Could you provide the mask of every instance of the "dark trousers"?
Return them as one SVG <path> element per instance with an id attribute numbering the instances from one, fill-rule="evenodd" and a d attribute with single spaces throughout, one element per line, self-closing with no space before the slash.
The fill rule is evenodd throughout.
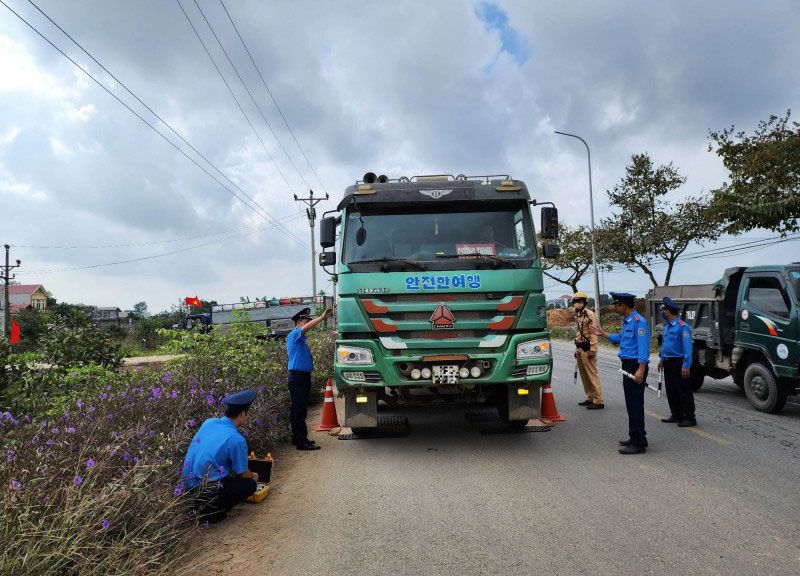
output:
<path id="1" fill-rule="evenodd" d="M 213 523 L 223 520 L 226 516 L 228 511 L 238 504 L 244 501 L 256 491 L 257 483 L 251 478 L 243 478 L 236 476 L 229 476 L 222 479 L 218 483 L 214 481 L 209 482 L 197 488 L 197 509 L 201 519 Z"/>
<path id="2" fill-rule="evenodd" d="M 693 392 L 690 386 L 689 379 L 681 377 L 681 371 L 683 362 L 683 358 L 667 358 L 663 359 L 664 381 L 668 401 L 672 416 L 679 419 L 695 420 L 695 408 Z"/>
<path id="3" fill-rule="evenodd" d="M 307 372 L 293 371 L 289 371 L 288 382 L 288 386 L 291 400 L 290 411 L 290 416 L 293 444 L 297 444 L 302 443 L 308 440 L 307 435 L 308 433 L 306 423 L 308 403 L 309 399 L 311 384 L 311 373 Z"/>
<path id="4" fill-rule="evenodd" d="M 645 381 L 641 384 L 636 383 L 636 381 L 626 376 L 623 377 L 623 384 L 626 407 L 629 420 L 629 439 L 635 446 L 644 447 L 648 445 L 646 437 L 644 413 L 644 398 L 646 383 L 645 383 L 649 370 L 649 366 L 645 368 Z M 622 369 L 631 374 L 635 374 L 640 363 L 634 359 L 622 359 Z"/>

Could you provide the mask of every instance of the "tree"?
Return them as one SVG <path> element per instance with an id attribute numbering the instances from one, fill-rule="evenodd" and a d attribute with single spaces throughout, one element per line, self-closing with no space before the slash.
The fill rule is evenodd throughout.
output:
<path id="1" fill-rule="evenodd" d="M 742 131 L 735 133 L 733 126 L 720 132 L 710 132 L 709 151 L 716 151 L 729 173 L 730 182 L 724 183 L 721 188 L 714 190 L 712 207 L 728 233 L 738 233 L 756 228 L 763 228 L 778 232 L 782 235 L 800 230 L 800 123 L 791 120 L 788 109 L 783 117 L 770 116 L 768 120 L 760 122 L 751 136 Z"/>
<path id="2" fill-rule="evenodd" d="M 142 301 L 137 303 L 132 307 L 134 308 L 128 312 L 133 318 L 135 320 L 140 320 L 146 318 L 150 316 L 146 302 Z"/>
<path id="3" fill-rule="evenodd" d="M 611 217 L 601 221 L 606 235 L 605 245 L 608 259 L 618 262 L 631 269 L 638 267 L 648 276 L 654 286 L 658 286 L 659 282 L 655 275 L 657 265 L 667 263 L 662 284 L 668 286 L 677 259 L 691 244 L 715 238 L 719 234 L 720 224 L 709 207 L 710 202 L 706 198 L 686 196 L 682 201 L 667 200 L 666 196 L 681 187 L 687 181 L 672 164 L 655 166 L 647 153 L 633 155 L 624 177 L 608 194 L 610 204 L 619 211 Z"/>
<path id="4" fill-rule="evenodd" d="M 544 275 L 556 281 L 570 286 L 573 293 L 578 291 L 577 285 L 586 273 L 590 271 L 592 266 L 591 233 L 589 228 L 582 225 L 575 228 L 571 228 L 561 224 L 556 242 L 561 249 L 558 257 L 554 259 L 541 259 Z M 601 228 L 596 228 L 595 233 L 598 268 L 612 269 L 604 259 L 604 253 L 603 244 L 605 231 Z M 556 274 L 556 270 L 561 272 Z"/>

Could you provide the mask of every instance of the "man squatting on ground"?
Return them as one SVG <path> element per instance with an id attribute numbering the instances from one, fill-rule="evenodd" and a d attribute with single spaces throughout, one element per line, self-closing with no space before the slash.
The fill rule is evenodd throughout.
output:
<path id="1" fill-rule="evenodd" d="M 575 342 L 576 350 L 575 355 L 582 382 L 586 395 L 586 400 L 578 404 L 591 410 L 604 408 L 601 386 L 597 366 L 597 353 L 598 339 L 596 334 L 591 330 L 591 326 L 597 323 L 596 314 L 587 307 L 588 295 L 583 292 L 576 292 L 573 297 L 572 302 L 575 309 L 575 317 L 576 327 Z"/>
<path id="2" fill-rule="evenodd" d="M 668 297 L 664 297 L 662 314 L 665 319 L 659 365 L 659 371 L 663 370 L 667 397 L 671 412 L 671 416 L 661 420 L 666 423 L 677 423 L 681 427 L 696 426 L 694 397 L 689 378 L 692 359 L 692 334 L 691 327 L 678 316 L 681 306 Z"/>
<path id="3" fill-rule="evenodd" d="M 315 442 L 309 439 L 306 423 L 307 413 L 311 384 L 311 374 L 313 370 L 313 358 L 306 339 L 306 335 L 309 331 L 317 326 L 332 314 L 331 310 L 327 309 L 318 317 L 312 319 L 309 308 L 305 308 L 292 317 L 295 323 L 295 328 L 287 335 L 286 342 L 289 368 L 288 385 L 291 400 L 290 413 L 292 436 L 292 443 L 300 450 L 316 450 L 320 448 Z"/>
<path id="4" fill-rule="evenodd" d="M 624 371 L 634 376 L 635 378 L 623 377 L 624 396 L 629 420 L 629 439 L 619 441 L 622 448 L 618 449 L 621 454 L 638 454 L 646 452 L 647 444 L 644 415 L 644 397 L 649 360 L 650 330 L 644 318 L 634 310 L 636 296 L 632 294 L 610 292 L 613 302 L 614 311 L 624 318 L 619 334 L 608 334 L 596 323 L 592 328 L 595 334 L 608 338 L 611 343 L 620 346 L 619 357 Z"/>
<path id="5" fill-rule="evenodd" d="M 258 473 L 248 470 L 247 443 L 238 430 L 246 421 L 250 405 L 256 399 L 256 391 L 245 390 L 230 395 L 222 400 L 226 407 L 223 418 L 208 418 L 200 427 L 192 439 L 184 461 L 183 478 L 185 485 L 195 495 L 197 509 L 201 518 L 213 523 L 223 520 L 228 511 L 254 493 L 257 487 Z"/>

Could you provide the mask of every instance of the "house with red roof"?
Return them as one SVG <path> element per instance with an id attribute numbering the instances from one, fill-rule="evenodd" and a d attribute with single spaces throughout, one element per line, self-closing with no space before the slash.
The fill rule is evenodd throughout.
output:
<path id="1" fill-rule="evenodd" d="M 12 317 L 21 310 L 29 308 L 40 310 L 46 310 L 48 294 L 42 284 L 13 284 L 9 286 L 9 297 L 11 313 Z M 4 312 L 5 300 L 4 287 L 0 287 L 0 333 L 2 333 L 4 322 Z"/>

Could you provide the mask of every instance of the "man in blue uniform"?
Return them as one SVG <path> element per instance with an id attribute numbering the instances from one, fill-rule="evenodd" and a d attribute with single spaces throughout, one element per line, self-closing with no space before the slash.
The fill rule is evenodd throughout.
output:
<path id="1" fill-rule="evenodd" d="M 246 390 L 229 395 L 222 400 L 226 406 L 224 416 L 220 418 L 210 418 L 203 423 L 194 436 L 188 449 L 183 468 L 183 481 L 188 490 L 196 492 L 198 511 L 201 517 L 211 523 L 219 522 L 225 518 L 228 511 L 251 495 L 256 491 L 258 475 L 248 469 L 247 444 L 239 430 L 247 418 L 249 407 L 256 397 L 256 391 Z"/>
<path id="2" fill-rule="evenodd" d="M 671 416 L 661 420 L 666 423 L 677 423 L 681 427 L 696 426 L 694 398 L 689 379 L 692 360 L 692 328 L 678 316 L 682 307 L 668 297 L 664 297 L 662 314 L 665 320 L 664 325 L 663 337 L 658 368 L 663 371 L 667 397 L 671 412 Z"/>
<path id="3" fill-rule="evenodd" d="M 622 363 L 622 369 L 635 377 L 623 376 L 623 385 L 626 405 L 629 421 L 629 439 L 619 441 L 622 446 L 618 451 L 622 454 L 636 454 L 645 453 L 648 445 L 646 437 L 644 414 L 644 396 L 649 360 L 650 330 L 644 318 L 634 309 L 635 299 L 634 294 L 610 292 L 615 312 L 624 318 L 619 334 L 607 334 L 598 323 L 592 326 L 592 330 L 598 335 L 608 338 L 611 343 L 620 346 L 619 357 Z"/>
<path id="4" fill-rule="evenodd" d="M 313 358 L 306 339 L 306 334 L 331 315 L 331 309 L 326 309 L 321 316 L 312 319 L 309 308 L 305 308 L 292 317 L 295 323 L 295 328 L 287 335 L 286 342 L 289 364 L 288 385 L 291 399 L 290 412 L 290 417 L 292 432 L 292 442 L 298 450 L 319 450 L 319 446 L 308 438 L 308 433 L 306 424 L 307 412 L 311 383 L 311 374 L 313 370 Z"/>

